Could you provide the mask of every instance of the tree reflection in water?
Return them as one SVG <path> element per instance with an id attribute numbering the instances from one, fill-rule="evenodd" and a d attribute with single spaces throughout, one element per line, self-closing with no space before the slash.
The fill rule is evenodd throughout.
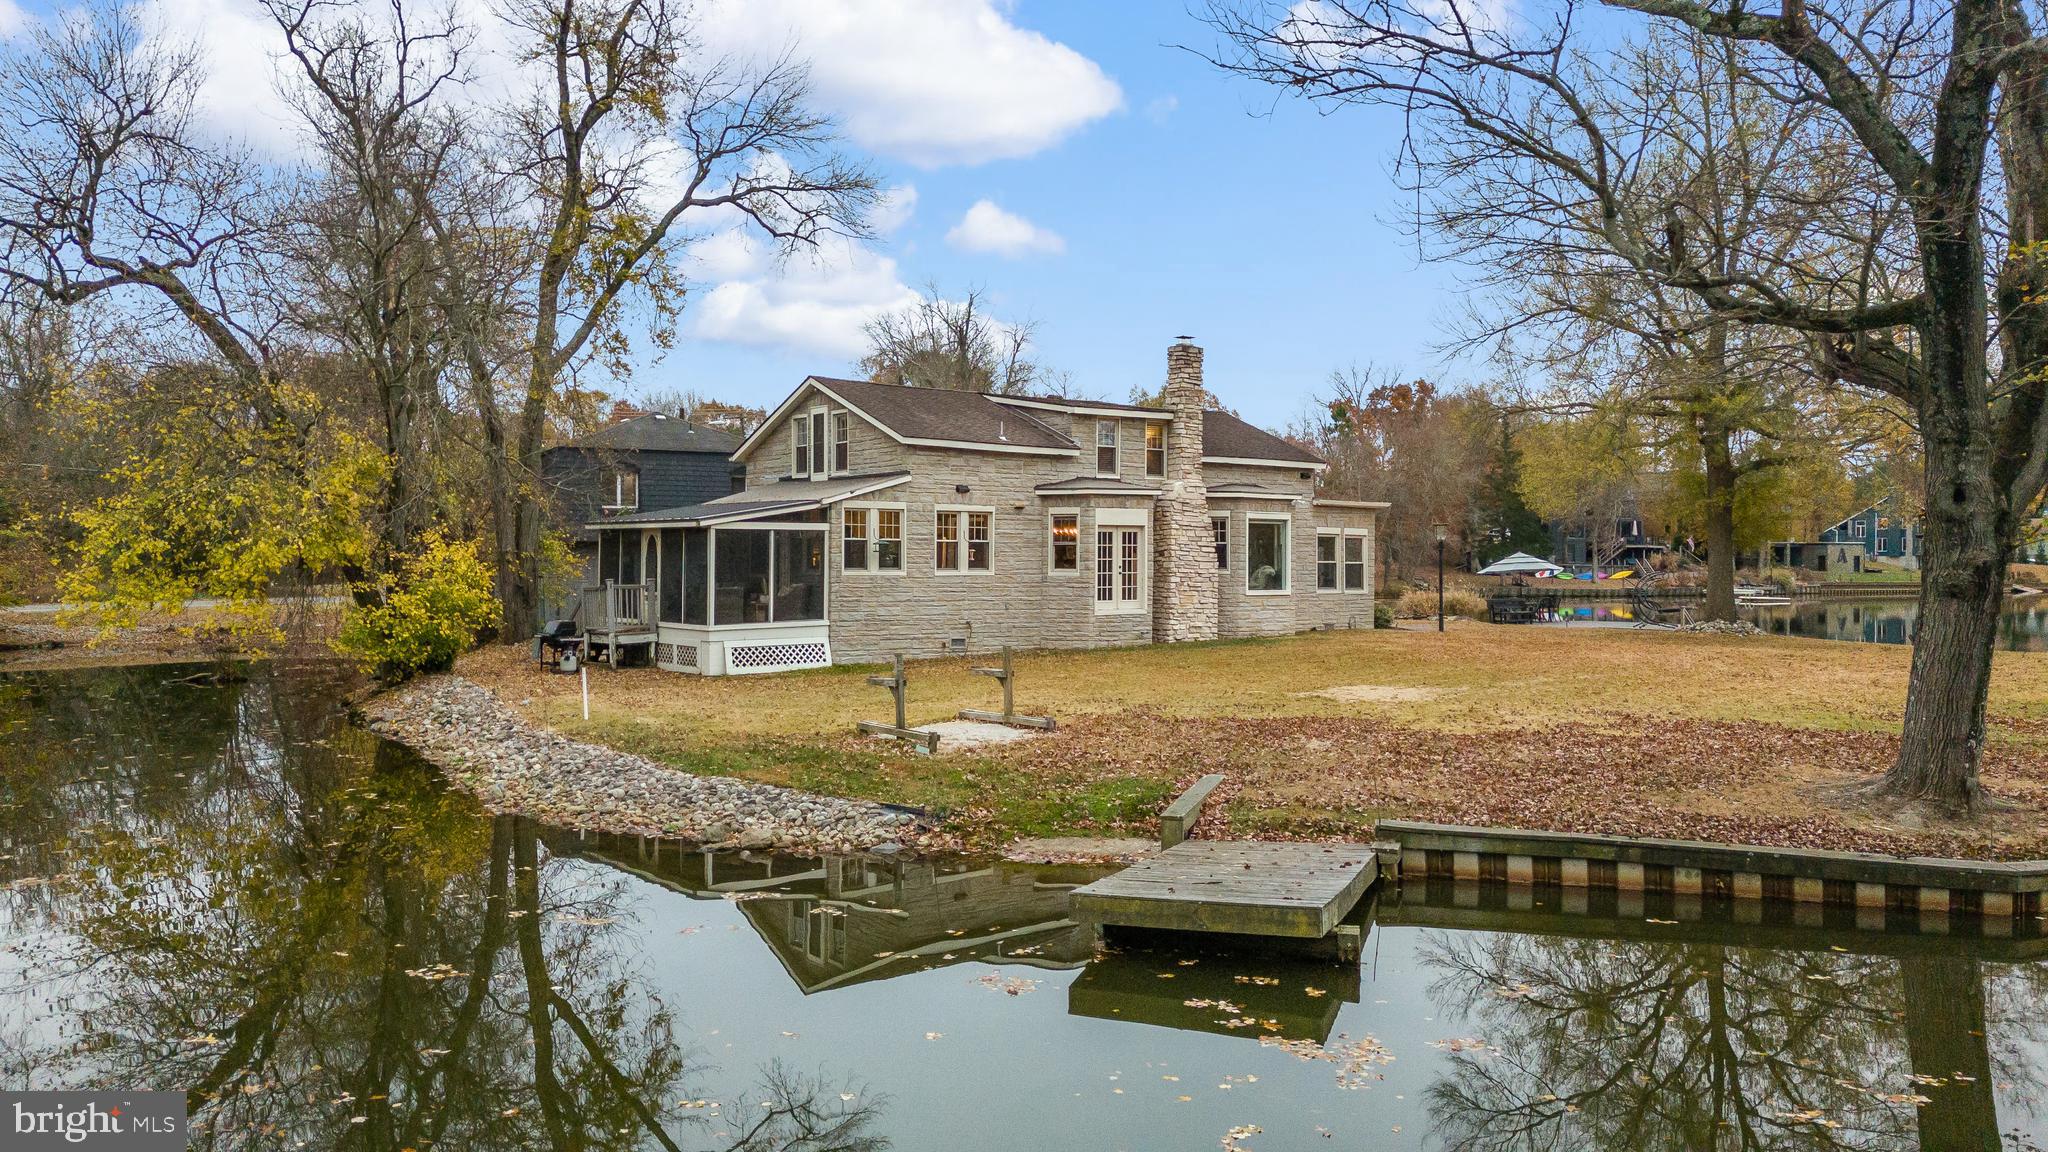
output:
<path id="1" fill-rule="evenodd" d="M 2040 1080 L 2028 1051 L 2039 1039 L 2040 966 L 2013 969 L 1981 964 L 1964 948 L 1926 940 L 1902 957 L 1545 936 L 1431 932 L 1421 955 L 1437 974 L 1430 991 L 1439 1010 L 1460 1015 L 1478 1032 L 1449 1056 L 1448 1071 L 1431 1087 L 1430 1110 L 1444 1147 L 1457 1150 L 1530 1149 L 1999 1149 L 1993 1082 L 2021 1091 Z"/>
<path id="2" fill-rule="evenodd" d="M 771 1065 L 743 1102 L 722 1107 L 691 1099 L 688 1082 L 701 1073 L 677 1039 L 674 1019 L 611 936 L 625 930 L 620 883 L 544 854 L 530 822 L 485 816 L 443 791 L 413 757 L 338 722 L 331 684 L 278 671 L 228 695 L 234 706 L 187 710 L 174 742 L 149 729 L 165 714 L 162 678 L 137 677 L 78 712 L 42 710 L 18 685 L 0 686 L 0 732 L 13 729 L 9 744 L 52 750 L 36 764 L 9 764 L 6 829 L 20 853 L 63 878 L 0 894 L 9 920 L 41 924 L 0 993 L 8 1017 L 45 1023 L 18 1029 L 0 1052 L 0 1076 L 10 1083 L 73 1087 L 187 1085 L 195 1148 L 528 1149 L 724 1148 L 742 1152 L 867 1152 L 888 1146 L 874 1130 L 879 1100 Z M 95 770 L 81 773 L 73 730 L 95 741 Z M 126 742 L 176 755 L 118 752 Z"/>

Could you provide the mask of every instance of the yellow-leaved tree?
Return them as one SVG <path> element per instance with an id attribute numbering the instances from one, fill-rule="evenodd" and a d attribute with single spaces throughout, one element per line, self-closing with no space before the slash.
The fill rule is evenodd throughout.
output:
<path id="1" fill-rule="evenodd" d="M 334 419 L 317 393 L 269 377 L 255 384 L 202 367 L 185 366 L 152 372 L 131 383 L 100 378 L 71 389 L 66 399 L 86 433 L 115 447 L 104 494 L 71 514 L 80 537 L 59 589 L 75 613 L 109 629 L 130 626 L 148 612 L 177 612 L 191 599 L 215 601 L 201 617 L 249 644 L 282 640 L 271 597 L 288 578 L 301 585 L 353 576 L 369 555 L 375 532 L 374 511 L 386 469 L 385 454 Z"/>
<path id="2" fill-rule="evenodd" d="M 498 618 L 497 606 L 492 594 L 493 576 L 475 541 L 450 541 L 436 529 L 424 536 L 418 549 L 403 560 L 396 575 L 359 591 L 364 602 L 348 610 L 335 643 L 336 650 L 355 658 L 380 679 L 395 681 L 422 671 L 444 671 Z"/>

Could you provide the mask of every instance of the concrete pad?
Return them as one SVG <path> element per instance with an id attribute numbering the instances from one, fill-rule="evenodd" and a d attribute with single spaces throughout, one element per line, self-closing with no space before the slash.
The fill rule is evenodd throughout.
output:
<path id="1" fill-rule="evenodd" d="M 1156 841 L 1149 838 L 1107 837 L 1050 837 L 1021 839 L 1010 844 L 1003 852 L 1004 860 L 1023 863 L 1089 863 L 1101 861 L 1124 861 L 1146 858 L 1156 854 L 1160 849 Z"/>
<path id="2" fill-rule="evenodd" d="M 939 754 L 1026 741 L 1040 734 L 1037 730 L 979 721 L 963 720 L 951 720 L 916 727 L 915 731 L 935 733 L 940 737 Z"/>

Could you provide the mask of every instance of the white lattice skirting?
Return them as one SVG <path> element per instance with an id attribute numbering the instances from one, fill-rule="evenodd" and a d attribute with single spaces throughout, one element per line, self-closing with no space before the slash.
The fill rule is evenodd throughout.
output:
<path id="1" fill-rule="evenodd" d="M 729 671 L 735 673 L 766 672 L 829 666 L 830 662 L 828 645 L 823 640 L 778 643 L 732 644 L 726 646 L 726 663 Z"/>
<path id="2" fill-rule="evenodd" d="M 656 662 L 658 666 L 672 670 L 685 671 L 695 671 L 699 669 L 699 655 L 697 646 L 686 644 L 656 643 Z"/>

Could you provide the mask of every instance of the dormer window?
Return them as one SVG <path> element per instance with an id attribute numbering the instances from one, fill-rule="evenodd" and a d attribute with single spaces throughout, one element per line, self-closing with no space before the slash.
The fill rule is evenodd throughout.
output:
<path id="1" fill-rule="evenodd" d="M 1118 451 L 1118 422 L 1113 419 L 1104 419 L 1096 421 L 1096 435 L 1097 469 L 1098 475 L 1113 476 L 1119 472 Z"/>
<path id="2" fill-rule="evenodd" d="M 604 489 L 610 500 L 603 506 L 606 512 L 620 512 L 637 510 L 639 504 L 638 481 L 637 472 L 621 470 L 612 472 Z"/>

